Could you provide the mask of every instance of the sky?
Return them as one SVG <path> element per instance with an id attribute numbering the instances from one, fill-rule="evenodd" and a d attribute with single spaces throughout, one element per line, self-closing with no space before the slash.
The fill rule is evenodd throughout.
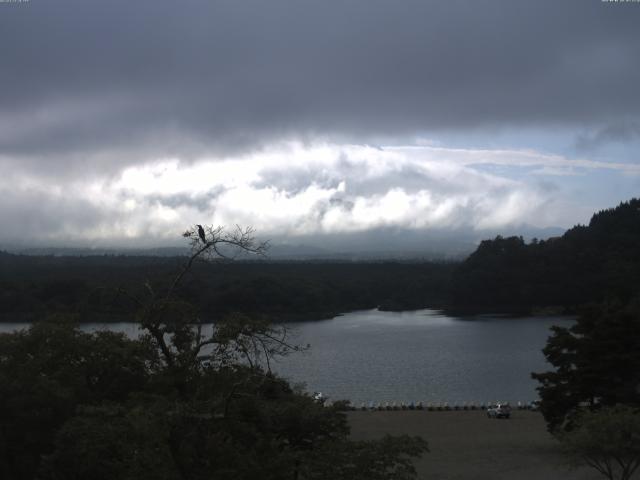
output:
<path id="1" fill-rule="evenodd" d="M 463 231 L 478 234 L 530 228 L 567 227 L 587 222 L 593 212 L 640 195 L 640 3 L 593 0 L 398 0 L 227 0 L 109 0 L 0 0 L 0 226 L 0 245 L 75 246 L 156 246 L 181 244 L 180 233 L 193 224 L 252 225 L 260 238 L 276 238 L 293 244 L 351 238 L 454 236 Z"/>

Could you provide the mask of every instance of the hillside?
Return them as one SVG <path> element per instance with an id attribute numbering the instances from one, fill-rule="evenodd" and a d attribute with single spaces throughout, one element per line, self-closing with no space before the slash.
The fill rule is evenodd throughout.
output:
<path id="1" fill-rule="evenodd" d="M 607 299 L 625 302 L 640 291 L 640 199 L 633 199 L 610 209 L 595 213 L 587 226 L 576 226 L 561 236 L 542 241 L 533 240 L 528 244 L 520 237 L 500 237 L 482 242 L 474 253 L 469 256 L 454 272 L 452 283 L 452 310 L 462 312 L 506 311 L 527 313 L 552 307 L 557 311 L 572 312 L 577 306 L 591 302 L 598 302 Z"/>

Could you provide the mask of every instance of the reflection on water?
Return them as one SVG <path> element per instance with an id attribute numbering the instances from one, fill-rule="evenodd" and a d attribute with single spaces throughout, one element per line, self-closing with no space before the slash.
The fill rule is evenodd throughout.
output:
<path id="1" fill-rule="evenodd" d="M 355 402 L 378 401 L 468 402 L 527 401 L 537 398 L 536 383 L 530 377 L 530 372 L 548 369 L 542 351 L 552 325 L 569 326 L 574 320 L 564 317 L 546 317 L 510 318 L 485 316 L 462 320 L 446 316 L 431 310 L 404 312 L 381 312 L 373 310 L 350 313 L 324 322 L 292 324 L 299 343 L 313 345 L 309 352 L 276 363 L 275 370 L 295 382 L 306 382 L 308 389 L 319 391 L 335 399 L 348 398 Z"/>
<path id="2" fill-rule="evenodd" d="M 273 365 L 274 369 L 294 382 L 305 382 L 309 391 L 319 391 L 333 399 L 349 399 L 354 402 L 377 401 L 469 402 L 528 401 L 536 398 L 536 382 L 530 379 L 530 372 L 549 368 L 541 352 L 552 325 L 569 326 L 574 320 L 564 317 L 543 317 L 511 318 L 484 316 L 462 320 L 446 316 L 432 310 L 404 312 L 383 312 L 373 310 L 349 313 L 326 321 L 288 323 L 298 344 L 311 344 L 311 349 L 280 360 Z M 93 331 L 106 328 L 134 337 L 140 333 L 137 324 L 130 323 L 82 324 L 83 331 Z M 0 332 L 26 328 L 26 324 L 0 324 Z"/>

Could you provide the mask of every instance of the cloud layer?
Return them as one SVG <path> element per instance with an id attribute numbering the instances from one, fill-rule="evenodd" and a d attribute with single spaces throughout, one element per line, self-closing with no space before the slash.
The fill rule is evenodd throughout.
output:
<path id="1" fill-rule="evenodd" d="M 378 137 L 392 138 L 428 131 L 543 125 L 601 128 L 603 133 L 626 119 L 639 119 L 640 99 L 635 88 L 640 82 L 640 8 L 630 4 L 609 4 L 594 0 L 510 2 L 500 0 L 391 2 L 379 0 L 325 1 L 171 1 L 167 0 L 94 2 L 72 0 L 32 1 L 29 5 L 9 4 L 0 6 L 0 57 L 2 61 L 0 100 L 0 151 L 54 169 L 48 162 L 79 165 L 86 155 L 100 168 L 138 161 L 147 154 L 193 156 L 252 148 L 281 139 L 326 136 L 334 140 L 359 143 Z M 118 150 L 120 154 L 101 165 L 96 152 Z"/>
<path id="2" fill-rule="evenodd" d="M 143 238 L 163 242 L 184 226 L 195 222 L 252 224 L 267 234 L 278 232 L 294 236 L 395 228 L 414 229 L 496 228 L 517 223 L 567 226 L 584 219 L 585 211 L 607 206 L 640 183 L 619 178 L 637 178 L 640 113 L 640 50 L 640 4 L 583 0 L 519 2 L 496 0 L 403 1 L 211 0 L 154 0 L 97 2 L 81 0 L 32 1 L 24 3 L 0 3 L 0 196 L 0 223 L 17 226 L 3 232 L 0 242 L 138 241 Z M 587 206 L 579 201 L 601 187 L 593 180 L 596 170 L 607 191 Z M 529 132 L 542 132 L 534 141 L 522 142 Z M 482 139 L 482 149 L 468 138 Z"/>
<path id="3" fill-rule="evenodd" d="M 466 150 L 424 146 L 376 148 L 365 146 L 322 143 L 308 145 L 295 142 L 271 145 L 266 151 L 242 155 L 203 159 L 188 163 L 169 158 L 123 169 L 120 174 L 91 181 L 70 181 L 61 186 L 52 185 L 46 176 L 10 175 L 0 181 L 0 191 L 6 200 L 0 208 L 0 216 L 21 224 L 20 235 L 39 235 L 40 241 L 61 243 L 74 241 L 118 243 L 153 238 L 156 243 L 174 243 L 185 226 L 197 223 L 253 225 L 265 236 L 295 237 L 361 232 L 384 229 L 434 230 L 438 231 L 462 229 L 493 230 L 525 223 L 541 227 L 566 224 L 574 213 L 568 212 L 552 183 L 535 180 L 550 169 L 555 176 L 557 171 L 620 169 L 638 171 L 635 166 L 605 164 L 545 155 L 530 151 Z M 518 180 L 509 175 L 486 172 L 484 167 L 507 165 L 539 173 L 530 180 Z"/>

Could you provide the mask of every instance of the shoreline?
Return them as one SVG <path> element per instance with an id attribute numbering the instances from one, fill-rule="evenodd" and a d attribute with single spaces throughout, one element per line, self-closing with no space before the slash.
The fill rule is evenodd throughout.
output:
<path id="1" fill-rule="evenodd" d="M 378 304 L 369 308 L 357 308 L 352 310 L 340 311 L 331 310 L 325 311 L 311 311 L 302 313 L 290 312 L 283 312 L 260 314 L 254 312 L 244 313 L 249 316 L 267 318 L 274 324 L 281 324 L 315 322 L 329 320 L 356 312 L 375 310 L 390 313 L 413 312 L 423 310 L 431 310 L 445 316 L 470 321 L 483 317 L 504 318 L 515 320 L 520 318 L 539 317 L 571 317 L 576 315 L 573 310 L 550 309 L 541 308 L 527 311 L 503 310 L 497 308 L 479 311 L 479 310 L 452 309 L 442 305 L 418 307 L 413 306 L 405 308 L 387 308 Z M 93 312 L 64 311 L 62 315 L 76 316 L 80 317 L 79 324 L 96 323 L 110 324 L 115 323 L 136 323 L 132 320 L 133 314 L 108 314 Z M 49 314 L 43 312 L 35 313 L 17 312 L 13 313 L 0 313 L 0 323 L 36 323 L 44 320 Z M 202 320 L 204 324 L 213 323 L 212 317 L 222 318 L 230 312 L 221 312 L 218 316 L 214 315 Z"/>

